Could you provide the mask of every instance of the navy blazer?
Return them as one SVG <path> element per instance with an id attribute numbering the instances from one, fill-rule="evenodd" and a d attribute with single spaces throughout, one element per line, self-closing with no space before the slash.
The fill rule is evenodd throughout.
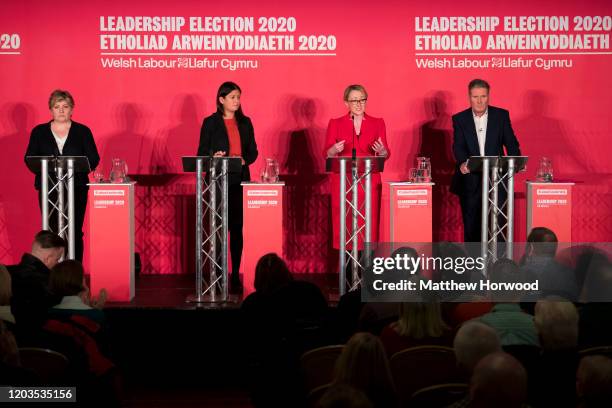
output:
<path id="1" fill-rule="evenodd" d="M 229 152 L 229 138 L 222 114 L 216 112 L 204 119 L 201 129 L 197 156 L 212 156 L 215 152 L 220 151 Z M 255 141 L 253 125 L 249 117 L 236 115 L 236 119 L 241 141 L 241 147 L 242 157 L 246 163 L 242 167 L 241 175 L 239 177 L 230 173 L 229 184 L 238 184 L 242 181 L 250 181 L 250 176 L 249 165 L 256 161 L 258 154 L 257 146 Z"/>
<path id="2" fill-rule="evenodd" d="M 459 166 L 472 156 L 481 156 L 471 107 L 470 108 L 456 114 L 452 118 L 454 132 L 453 145 L 453 152 L 456 162 L 456 170 L 451 183 L 451 192 L 460 195 L 464 193 L 472 194 L 479 189 L 480 174 L 469 173 L 464 175 L 459 171 Z M 504 146 L 509 156 L 521 156 L 519 144 L 512 128 L 508 110 L 495 107 L 489 105 L 485 144 L 485 156 L 504 156 Z"/>
<path id="3" fill-rule="evenodd" d="M 61 155 L 51 129 L 51 120 L 50 122 L 41 124 L 33 128 L 24 158 L 28 156 L 86 156 L 92 171 L 98 166 L 100 159 L 94 139 L 91 130 L 85 125 L 73 121 L 68 134 Z M 88 177 L 87 173 L 76 173 L 75 178 L 75 186 L 80 187 L 87 187 Z M 40 173 L 35 173 L 35 188 L 40 190 Z"/>

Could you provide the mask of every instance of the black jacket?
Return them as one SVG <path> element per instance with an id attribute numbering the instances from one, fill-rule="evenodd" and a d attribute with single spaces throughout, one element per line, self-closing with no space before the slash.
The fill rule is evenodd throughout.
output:
<path id="1" fill-rule="evenodd" d="M 229 152 L 229 138 L 222 114 L 216 112 L 204 119 L 201 129 L 199 146 L 197 156 L 211 156 L 218 151 L 222 151 Z M 250 181 L 250 176 L 249 165 L 256 161 L 258 155 L 257 146 L 255 141 L 253 125 L 248 117 L 236 115 L 237 126 L 240 134 L 242 157 L 245 161 L 240 176 L 231 174 L 229 178 L 229 184 L 238 184 L 242 181 Z"/>
<path id="2" fill-rule="evenodd" d="M 63 148 L 62 155 L 59 151 L 54 137 L 51 131 L 51 122 L 40 124 L 33 128 L 25 155 L 24 159 L 28 156 L 87 156 L 91 170 L 93 170 L 98 166 L 100 159 L 94 139 L 91 130 L 85 125 L 73 121 Z M 75 180 L 75 186 L 84 187 L 88 184 L 88 175 L 85 173 L 76 173 Z M 40 173 L 35 173 L 35 188 L 40 190 Z"/>
<path id="3" fill-rule="evenodd" d="M 481 156 L 472 112 L 471 108 L 455 114 L 452 118 L 454 132 L 453 145 L 453 152 L 456 162 L 456 171 L 451 184 L 451 192 L 459 195 L 464 194 L 474 194 L 479 188 L 479 180 L 482 176 L 476 173 L 461 174 L 458 167 L 472 156 Z M 486 132 L 485 151 L 485 156 L 504 156 L 504 146 L 508 155 L 513 156 L 521 155 L 518 141 L 512 128 L 508 110 L 489 106 Z"/>
<path id="4" fill-rule="evenodd" d="M 48 309 L 61 301 L 61 297 L 57 297 L 50 293 L 48 287 L 50 271 L 42 261 L 29 253 L 25 253 L 22 257 L 20 264 L 6 266 L 12 278 L 12 288 L 11 309 L 16 321 L 17 327 L 35 328 L 40 327 L 46 318 Z"/>

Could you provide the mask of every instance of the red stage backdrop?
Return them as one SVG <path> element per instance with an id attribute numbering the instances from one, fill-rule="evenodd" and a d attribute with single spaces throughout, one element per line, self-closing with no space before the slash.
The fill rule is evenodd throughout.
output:
<path id="1" fill-rule="evenodd" d="M 244 112 L 253 119 L 260 155 L 251 172 L 257 178 L 265 157 L 278 158 L 287 188 L 285 254 L 294 272 L 321 272 L 335 269 L 330 241 L 329 189 L 324 171 L 322 145 L 328 120 L 345 113 L 341 92 L 349 83 L 362 83 L 369 91 L 368 114 L 385 118 L 391 153 L 383 179 L 404 181 L 417 153 L 431 157 L 434 173 L 434 239 L 458 240 L 462 237 L 457 198 L 447 193 L 453 166 L 450 150 L 452 139 L 451 114 L 468 107 L 466 84 L 477 76 L 491 82 L 491 104 L 509 109 L 523 152 L 530 157 L 528 172 L 517 176 L 517 241 L 525 238 L 524 180 L 533 177 L 541 156 L 552 157 L 556 178 L 576 181 L 573 216 L 573 241 L 610 241 L 612 237 L 611 163 L 610 154 L 612 62 L 610 41 L 612 5 L 608 0 L 554 0 L 544 1 L 520 0 L 501 6 L 480 1 L 383 1 L 368 5 L 343 0 L 300 3 L 236 0 L 228 4 L 214 1 L 124 1 L 84 2 L 68 5 L 26 0 L 2 2 L 0 17 L 0 175 L 0 263 L 16 262 L 41 224 L 32 179 L 22 160 L 32 126 L 50 119 L 46 101 L 53 88 L 69 89 L 77 100 L 73 119 L 91 127 L 101 153 L 103 170 L 108 173 L 112 157 L 124 158 L 137 179 L 136 242 L 145 273 L 178 273 L 191 271 L 194 199 L 192 178 L 181 173 L 180 156 L 196 154 L 201 120 L 215 110 L 215 91 L 221 82 L 232 79 L 242 86 Z"/>

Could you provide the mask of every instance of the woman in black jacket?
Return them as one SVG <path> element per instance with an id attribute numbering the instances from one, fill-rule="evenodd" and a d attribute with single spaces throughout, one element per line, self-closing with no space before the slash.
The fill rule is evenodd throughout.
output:
<path id="1" fill-rule="evenodd" d="M 249 166 L 257 159 L 258 154 L 252 122 L 242 111 L 240 102 L 241 90 L 239 86 L 232 82 L 224 82 L 219 88 L 217 94 L 217 111 L 205 119 L 201 129 L 198 156 L 233 157 L 241 157 L 242 167 L 240 174 L 230 173 L 228 181 L 228 227 L 230 235 L 230 249 L 232 265 L 231 278 L 231 284 L 232 292 L 238 292 L 242 290 L 239 274 L 243 245 L 243 199 L 241 182 L 250 180 Z"/>
<path id="2" fill-rule="evenodd" d="M 86 156 L 92 171 L 98 166 L 100 159 L 91 130 L 86 126 L 72 120 L 74 105 L 74 99 L 68 91 L 62 90 L 56 90 L 51 93 L 48 104 L 52 117 L 51 121 L 40 124 L 33 128 L 25 156 Z M 87 205 L 88 189 L 88 173 L 76 173 L 74 177 L 75 229 L 75 259 L 82 261 L 83 255 L 83 234 L 82 229 Z M 41 185 L 40 173 L 36 173 L 35 182 L 35 188 L 40 191 Z M 53 231 L 58 233 L 55 215 L 50 224 Z"/>

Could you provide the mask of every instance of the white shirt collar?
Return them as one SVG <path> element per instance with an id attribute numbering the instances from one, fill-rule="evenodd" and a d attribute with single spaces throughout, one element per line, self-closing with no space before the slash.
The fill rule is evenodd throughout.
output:
<path id="1" fill-rule="evenodd" d="M 60 309 L 65 309 L 84 310 L 88 310 L 93 308 L 85 304 L 79 296 L 64 296 L 61 302 L 53 308 Z"/>
<path id="2" fill-rule="evenodd" d="M 476 119 L 480 119 L 486 116 L 488 116 L 488 106 L 487 108 L 483 114 L 483 115 L 480 116 L 476 115 L 476 113 L 472 110 L 473 117 Z"/>

